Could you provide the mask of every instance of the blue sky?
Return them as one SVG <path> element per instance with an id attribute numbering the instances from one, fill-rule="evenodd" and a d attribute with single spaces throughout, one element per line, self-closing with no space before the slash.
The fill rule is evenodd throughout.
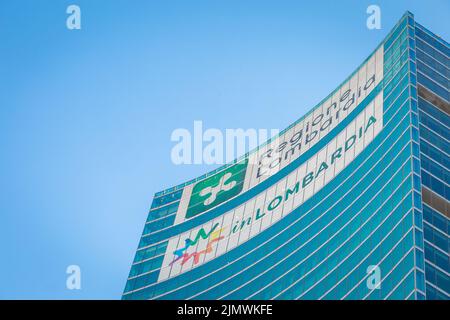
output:
<path id="1" fill-rule="evenodd" d="M 418 21 L 448 41 L 450 1 L 254 1 L 168 1 L 44 0 L 38 1 L 10 0 L 0 3 L 0 209 L 1 214 L 0 227 L 0 299 L 119 299 L 122 292 L 153 194 L 158 191 L 185 181 L 215 168 L 207 165 L 173 165 L 170 158 L 172 131 L 178 128 L 192 129 L 194 120 L 202 120 L 205 128 L 283 128 L 305 113 L 336 87 L 371 53 L 406 10 L 412 11 Z M 72 264 L 80 265 L 82 274 L 82 290 L 66 290 L 66 267 Z M 80 5 L 82 15 L 82 29 L 71 31 L 66 28 L 66 7 L 71 4 Z M 371 3 L 381 6 L 382 30 L 366 29 L 366 9 Z"/>

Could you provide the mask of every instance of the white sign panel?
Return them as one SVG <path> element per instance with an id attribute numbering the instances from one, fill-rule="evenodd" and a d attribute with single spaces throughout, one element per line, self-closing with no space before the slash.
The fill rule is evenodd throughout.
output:
<path id="1" fill-rule="evenodd" d="M 286 176 L 270 187 L 239 206 L 234 208 L 211 221 L 170 239 L 159 276 L 158 281 L 162 281 L 198 266 L 236 247 L 266 229 L 291 212 L 320 190 L 350 163 L 373 139 L 383 128 L 383 95 L 381 91 L 354 119 L 319 151 Z M 383 77 L 383 48 L 381 47 L 371 57 L 345 84 L 305 118 L 269 144 L 264 146 L 244 160 L 214 175 L 196 183 L 185 187 L 175 222 L 179 223 L 204 213 L 224 203 L 259 184 L 299 157 L 316 144 L 349 115 L 380 82 Z"/>

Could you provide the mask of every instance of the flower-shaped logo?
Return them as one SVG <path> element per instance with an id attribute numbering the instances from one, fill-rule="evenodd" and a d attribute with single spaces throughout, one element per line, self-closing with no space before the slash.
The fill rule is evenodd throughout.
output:
<path id="1" fill-rule="evenodd" d="M 210 186 L 207 187 L 202 190 L 199 194 L 201 196 L 205 196 L 209 195 L 209 197 L 202 203 L 206 206 L 212 204 L 216 199 L 219 192 L 223 191 L 227 191 L 231 190 L 235 185 L 236 187 L 236 181 L 231 181 L 227 182 L 227 180 L 231 178 L 232 174 L 230 173 L 226 173 L 225 175 L 220 178 L 219 183 L 218 185 L 214 187 Z"/>
<path id="2" fill-rule="evenodd" d="M 192 193 L 186 215 L 186 218 L 190 218 L 213 207 L 218 205 L 223 202 L 238 194 L 242 191 L 248 160 L 246 159 L 241 162 L 229 167 L 218 173 L 201 181 L 197 182 L 193 188 Z"/>

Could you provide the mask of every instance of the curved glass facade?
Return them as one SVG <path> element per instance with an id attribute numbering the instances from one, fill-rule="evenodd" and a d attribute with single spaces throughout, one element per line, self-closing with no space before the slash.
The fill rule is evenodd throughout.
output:
<path id="1" fill-rule="evenodd" d="M 182 185 L 157 193 L 153 201 L 123 295 L 124 299 L 449 299 L 449 292 L 449 148 L 449 44 L 415 22 L 409 11 L 401 19 L 383 42 L 349 78 L 306 115 L 262 146 L 230 164 Z"/>

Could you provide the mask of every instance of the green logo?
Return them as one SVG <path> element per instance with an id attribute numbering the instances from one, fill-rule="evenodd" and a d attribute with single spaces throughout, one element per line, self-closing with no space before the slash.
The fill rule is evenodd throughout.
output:
<path id="1" fill-rule="evenodd" d="M 247 165 L 248 159 L 245 160 L 226 169 L 204 180 L 199 182 L 194 186 L 187 211 L 186 216 L 187 219 L 195 216 L 202 212 L 214 207 L 221 203 L 238 194 L 242 191 Z"/>

